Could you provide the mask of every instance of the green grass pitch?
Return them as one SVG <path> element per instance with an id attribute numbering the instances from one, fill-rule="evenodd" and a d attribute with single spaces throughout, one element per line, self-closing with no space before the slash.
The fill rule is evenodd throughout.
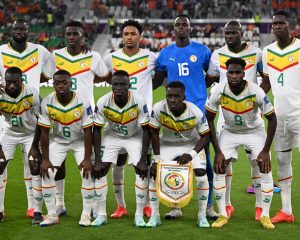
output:
<path id="1" fill-rule="evenodd" d="M 299 154 L 298 150 L 294 150 L 293 155 L 293 170 L 295 175 L 292 187 L 292 191 L 293 211 L 296 218 L 296 222 L 292 224 L 282 224 L 276 225 L 276 229 L 272 231 L 262 229 L 259 222 L 254 221 L 254 210 L 255 196 L 246 193 L 245 189 L 251 183 L 250 174 L 250 166 L 243 151 L 240 151 L 240 158 L 233 166 L 232 199 L 232 203 L 235 208 L 235 214 L 230 221 L 228 225 L 221 229 L 199 229 L 196 225 L 198 211 L 197 206 L 196 192 L 194 192 L 194 196 L 188 206 L 183 209 L 183 218 L 173 221 L 164 220 L 163 216 L 169 209 L 161 205 L 160 210 L 162 218 L 162 225 L 154 229 L 140 229 L 133 226 L 133 220 L 135 208 L 134 181 L 134 170 L 130 167 L 126 167 L 125 184 L 125 197 L 128 211 L 128 215 L 120 220 L 114 220 L 109 218 L 109 223 L 103 227 L 97 228 L 81 228 L 78 223 L 82 208 L 82 204 L 80 191 L 81 181 L 80 176 L 73 157 L 69 156 L 67 160 L 67 169 L 65 201 L 68 212 L 66 217 L 61 218 L 61 223 L 57 225 L 46 228 L 41 228 L 37 226 L 31 226 L 31 219 L 25 218 L 25 212 L 27 208 L 26 196 L 23 178 L 23 166 L 19 148 L 14 159 L 10 164 L 8 170 L 8 179 L 5 203 L 6 219 L 0 226 L 0 239 L 3 240 L 13 239 L 20 240 L 28 239 L 32 240 L 37 239 L 41 240 L 80 239 L 107 239 L 111 240 L 116 239 L 141 239 L 139 240 L 149 239 L 153 240 L 160 239 L 188 239 L 203 239 L 207 240 L 214 239 L 272 239 L 296 239 L 300 232 L 300 191 L 300 182 L 299 177 L 300 167 Z M 112 189 L 110 173 L 108 177 L 109 183 L 109 189 L 107 203 L 108 216 L 115 210 L 116 203 Z M 271 210 L 271 217 L 281 206 L 280 194 L 274 194 Z M 164 97 L 164 90 L 161 88 L 154 93 L 154 102 L 156 102 Z M 108 88 L 95 88 L 95 98 L 97 99 L 110 89 Z M 273 175 L 276 183 L 277 162 L 274 151 L 273 152 Z M 48 94 L 53 89 L 43 87 L 41 93 L 43 97 Z"/>

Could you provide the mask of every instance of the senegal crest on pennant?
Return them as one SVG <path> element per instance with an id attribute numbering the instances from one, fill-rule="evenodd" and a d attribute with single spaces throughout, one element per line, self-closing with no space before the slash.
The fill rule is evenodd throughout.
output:
<path id="1" fill-rule="evenodd" d="M 175 164 L 177 163 L 173 161 L 167 162 L 163 162 L 159 161 L 157 167 L 157 174 L 156 183 L 157 195 L 161 203 L 169 207 L 181 208 L 187 205 L 191 199 L 193 194 L 193 174 L 192 167 L 191 163 L 185 165 L 181 165 Z"/>

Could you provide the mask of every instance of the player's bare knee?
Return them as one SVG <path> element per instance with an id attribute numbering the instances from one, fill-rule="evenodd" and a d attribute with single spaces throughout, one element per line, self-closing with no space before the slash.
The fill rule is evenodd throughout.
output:
<path id="1" fill-rule="evenodd" d="M 120 154 L 118 155 L 117 164 L 115 165 L 119 166 L 123 166 L 127 163 L 126 162 L 128 155 L 127 153 L 123 154 Z"/>
<path id="2" fill-rule="evenodd" d="M 64 161 L 60 167 L 59 167 L 55 177 L 55 181 L 57 181 L 65 179 L 66 174 L 66 170 L 65 161 L 67 160 L 64 160 Z"/>
<path id="3" fill-rule="evenodd" d="M 206 169 L 202 169 L 198 168 L 200 169 L 194 169 L 195 176 L 201 177 L 202 176 L 206 175 Z"/>
<path id="4" fill-rule="evenodd" d="M 2 175 L 3 174 L 5 169 L 6 169 L 8 161 L 7 163 L 7 161 L 5 162 L 0 162 L 0 175 Z"/>
<path id="5" fill-rule="evenodd" d="M 40 174 L 40 166 L 39 162 L 31 160 L 29 162 L 29 166 L 31 175 L 35 176 Z"/>
<path id="6" fill-rule="evenodd" d="M 101 170 L 101 177 L 103 177 L 107 175 L 109 171 L 111 166 L 111 162 L 102 162 L 102 166 L 103 166 Z"/>

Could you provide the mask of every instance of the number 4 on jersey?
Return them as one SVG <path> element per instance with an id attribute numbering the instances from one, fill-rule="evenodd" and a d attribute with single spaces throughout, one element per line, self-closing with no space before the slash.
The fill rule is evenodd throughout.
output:
<path id="1" fill-rule="evenodd" d="M 277 83 L 281 84 L 282 87 L 284 84 L 283 73 L 281 73 L 278 78 L 277 81 Z"/>

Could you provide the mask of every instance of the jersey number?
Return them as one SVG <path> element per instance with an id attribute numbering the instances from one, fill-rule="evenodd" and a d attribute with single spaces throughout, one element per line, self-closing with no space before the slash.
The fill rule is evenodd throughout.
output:
<path id="1" fill-rule="evenodd" d="M 281 73 L 278 78 L 277 81 L 277 83 L 281 84 L 282 87 L 284 84 L 283 73 Z"/>
<path id="2" fill-rule="evenodd" d="M 186 62 L 182 63 L 178 63 L 178 66 L 179 76 L 188 76 L 189 74 L 189 72 L 188 63 Z"/>
<path id="3" fill-rule="evenodd" d="M 27 84 L 28 83 L 27 76 L 26 74 L 22 74 L 22 78 L 24 83 Z"/>
<path id="4" fill-rule="evenodd" d="M 77 79 L 73 77 L 71 79 L 72 81 L 71 90 L 77 90 Z"/>
<path id="5" fill-rule="evenodd" d="M 71 136 L 70 128 L 65 126 L 64 128 L 63 126 L 63 133 L 64 137 L 70 138 L 69 137 Z"/>
<path id="6" fill-rule="evenodd" d="M 130 89 L 132 90 L 136 90 L 137 88 L 137 77 L 130 77 L 130 85 L 131 83 Z"/>
<path id="7" fill-rule="evenodd" d="M 12 126 L 17 127 L 22 127 L 23 125 L 22 118 L 17 116 L 12 116 L 11 118 L 11 122 Z"/>
<path id="8" fill-rule="evenodd" d="M 242 117 L 238 115 L 235 115 L 234 120 L 235 120 L 235 124 L 238 125 L 242 125 L 243 123 Z"/>
<path id="9" fill-rule="evenodd" d="M 125 136 L 128 135 L 128 130 L 127 126 L 117 125 L 116 126 L 117 131 Z"/>

